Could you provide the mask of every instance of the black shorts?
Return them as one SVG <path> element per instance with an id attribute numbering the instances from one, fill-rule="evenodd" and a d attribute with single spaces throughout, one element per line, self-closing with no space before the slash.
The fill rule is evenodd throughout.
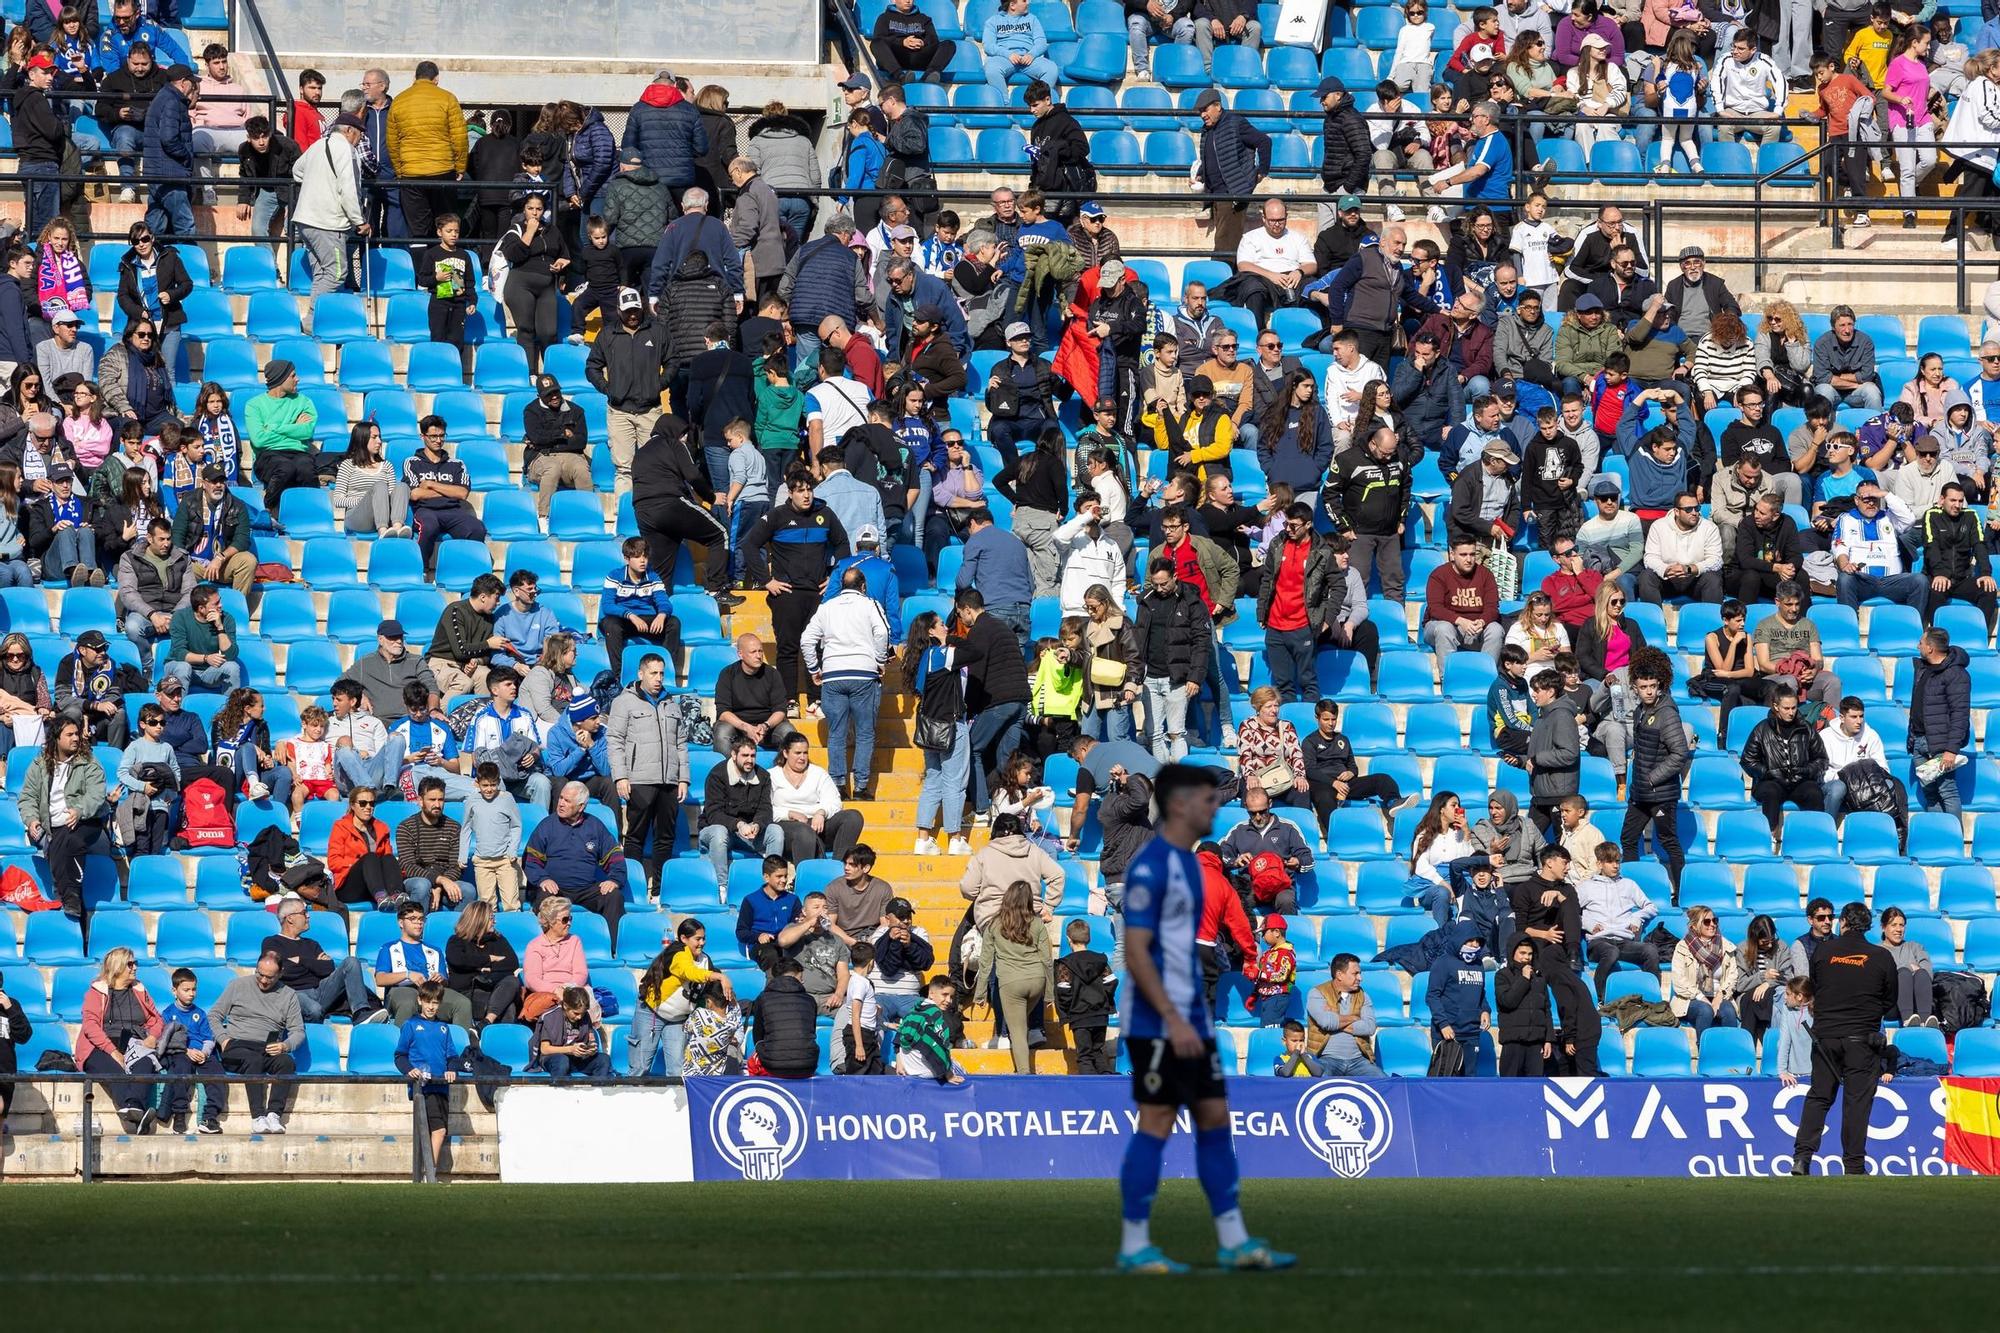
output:
<path id="1" fill-rule="evenodd" d="M 449 1127 L 449 1094 L 442 1092 L 424 1092 L 422 1095 L 425 1107 L 428 1128 L 433 1131 Z"/>
<path id="2" fill-rule="evenodd" d="M 1225 1098 L 1226 1091 L 1216 1042 L 1211 1038 L 1204 1041 L 1203 1054 L 1192 1059 L 1174 1055 L 1169 1041 L 1164 1038 L 1126 1038 L 1126 1044 L 1132 1069 L 1134 1101 L 1141 1105 L 1192 1106 L 1200 1101 Z"/>

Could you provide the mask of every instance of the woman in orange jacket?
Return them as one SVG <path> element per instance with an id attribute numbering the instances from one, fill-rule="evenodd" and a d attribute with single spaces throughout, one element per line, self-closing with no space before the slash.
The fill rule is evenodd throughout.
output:
<path id="1" fill-rule="evenodd" d="M 129 1133 L 149 1133 L 154 1120 L 149 1086 L 124 1079 L 129 1067 L 128 1055 L 140 1047 L 155 1048 L 164 1031 L 164 1023 L 152 998 L 138 979 L 134 952 L 119 946 L 105 953 L 98 977 L 86 992 L 82 1019 L 73 1054 L 79 1071 L 100 1077 Z"/>
<path id="2" fill-rule="evenodd" d="M 389 825 L 373 817 L 378 795 L 374 787 L 355 787 L 350 794 L 347 814 L 334 824 L 329 836 L 327 866 L 338 900 L 349 903 L 367 903 L 375 907 L 404 892 L 404 878 L 392 848 Z"/>

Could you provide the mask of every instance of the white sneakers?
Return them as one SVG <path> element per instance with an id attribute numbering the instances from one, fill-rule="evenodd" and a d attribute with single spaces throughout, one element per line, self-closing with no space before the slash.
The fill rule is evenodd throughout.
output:
<path id="1" fill-rule="evenodd" d="M 914 841 L 912 850 L 914 855 L 929 856 L 941 854 L 940 849 L 934 838 L 926 834 L 920 834 Z"/>
<path id="2" fill-rule="evenodd" d="M 281 1119 L 275 1114 L 268 1114 L 260 1117 L 254 1117 L 251 1122 L 251 1132 L 255 1134 L 284 1135 L 286 1131 Z"/>
<path id="3" fill-rule="evenodd" d="M 1232 750 L 1239 747 L 1239 739 L 1237 729 L 1231 724 L 1225 723 L 1221 730 L 1221 738 L 1222 748 Z"/>
<path id="4" fill-rule="evenodd" d="M 1395 204 L 1390 204 L 1385 207 L 1384 217 L 1386 221 L 1391 223 L 1402 222 L 1406 220 L 1406 212 Z"/>
<path id="5" fill-rule="evenodd" d="M 955 856 L 971 856 L 971 848 L 968 840 L 961 835 L 955 835 L 950 839 L 948 853 Z"/>
<path id="6" fill-rule="evenodd" d="M 125 204 L 132 204 L 137 202 L 137 195 L 135 189 L 131 187 L 124 187 L 119 190 L 118 197 L 119 202 Z"/>
<path id="7" fill-rule="evenodd" d="M 972 853 L 969 842 L 963 835 L 954 835 L 950 838 L 948 849 L 941 849 L 935 839 L 927 834 L 920 834 L 914 842 L 912 850 L 913 854 L 923 856 L 931 856 L 948 854 L 955 856 L 968 856 Z"/>
<path id="8" fill-rule="evenodd" d="M 260 781 L 252 780 L 248 787 L 248 793 L 252 801 L 260 801 L 268 798 L 270 794 L 269 786 Z"/>

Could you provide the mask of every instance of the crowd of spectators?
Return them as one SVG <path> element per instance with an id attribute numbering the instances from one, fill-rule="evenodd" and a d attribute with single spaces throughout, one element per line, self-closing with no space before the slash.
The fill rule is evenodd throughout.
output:
<path id="1" fill-rule="evenodd" d="M 1888 383 L 1872 337 L 1841 305 L 1811 338 L 1789 303 L 1754 314 L 1695 245 L 1668 270 L 1608 204 L 1573 237 L 1518 154 L 1531 135 L 1506 120 L 1516 90 L 1553 114 L 1574 68 L 1607 96 L 1620 64 L 1652 68 L 1668 102 L 1650 119 L 1671 151 L 1697 136 L 1675 70 L 1693 60 L 1730 114 L 1752 115 L 1735 84 L 1748 28 L 1640 22 L 1643 41 L 1582 0 L 1556 25 L 1575 67 L 1544 80 L 1533 5 L 1477 11 L 1453 55 L 1470 136 L 1431 144 L 1426 224 L 1385 208 L 1379 222 L 1347 191 L 1365 191 L 1394 149 L 1336 142 L 1354 103 L 1337 79 L 1322 85 L 1330 166 L 1339 150 L 1364 159 L 1312 219 L 1264 194 L 1268 141 L 1212 92 L 1197 97 L 1210 225 L 1233 264 L 1218 281 L 1151 291 L 1103 202 L 1052 199 L 1031 181 L 969 225 L 927 193 L 925 118 L 899 85 L 843 84 L 848 113 L 834 188 L 893 188 L 829 205 L 785 192 L 798 123 L 781 105 L 725 154 L 721 90 L 688 90 L 662 70 L 627 117 L 622 145 L 594 110 L 551 110 L 552 157 L 534 135 L 521 143 L 503 238 L 489 251 L 465 242 L 467 121 L 429 64 L 394 98 L 374 70 L 315 141 L 296 195 L 245 204 L 271 222 L 292 207 L 317 293 L 345 284 L 355 236 L 400 237 L 414 248 L 434 339 L 462 341 L 474 258 L 506 276 L 503 302 L 534 372 L 522 481 L 540 493 L 594 489 L 592 458 L 629 494 L 635 530 L 604 579 L 593 619 L 565 618 L 527 568 L 482 574 L 453 589 L 422 646 L 398 619 L 376 624 L 374 641 L 307 707 L 274 707 L 244 652 L 266 535 L 295 491 L 330 491 L 344 529 L 366 541 L 414 537 L 431 578 L 445 543 L 485 543 L 472 477 L 440 415 L 397 469 L 379 423 L 323 423 L 294 362 L 273 356 L 241 408 L 203 382 L 183 415 L 179 308 L 193 285 L 171 239 L 190 191 L 152 190 L 116 298 L 127 319 L 120 340 L 90 365 L 73 312 L 95 300 L 77 230 L 60 217 L 0 257 L 20 291 L 20 347 L 0 406 L 0 571 L 14 588 L 116 586 L 113 630 L 79 632 L 58 656 L 24 634 L 0 642 L 0 749 L 37 749 L 17 793 L 59 911 L 87 927 L 86 862 L 214 846 L 204 838 L 248 809 L 274 810 L 276 932 L 218 1010 L 283 1032 L 253 1045 L 215 1029 L 228 1072 L 283 1073 L 300 1025 L 339 1016 L 404 1024 L 413 1080 L 430 1096 L 455 1052 L 427 1024 L 528 1024 L 534 1065 L 555 1077 L 608 1077 L 603 997 L 572 929 L 580 910 L 615 940 L 628 913 L 659 902 L 683 850 L 740 903 L 732 963 L 762 978 L 753 1023 L 702 925 L 680 921 L 645 974 L 629 1034 L 632 1073 L 840 1069 L 957 1078 L 966 1006 L 988 1006 L 1016 1068 L 1067 1024 L 1081 1066 L 1103 1070 L 1116 971 L 1088 922 L 1057 920 L 1074 875 L 1114 922 L 1123 867 L 1149 824 L 1150 776 L 1176 760 L 1228 765 L 1241 817 L 1217 829 L 1203 863 L 1212 876 L 1211 978 L 1245 972 L 1256 1024 L 1281 1029 L 1281 1072 L 1379 1073 L 1361 964 L 1342 951 L 1305 991 L 1290 940 L 1352 806 L 1397 839 L 1424 798 L 1381 771 L 1363 772 L 1343 731 L 1334 670 L 1374 688 L 1391 654 L 1488 682 L 1471 745 L 1527 775 L 1520 794 L 1495 786 L 1483 817 L 1434 789 L 1405 856 L 1399 908 L 1435 919 L 1423 966 L 1435 1044 L 1473 1059 L 1497 970 L 1506 1073 L 1596 1072 L 1599 1002 L 1620 968 L 1664 972 L 1668 1007 L 1696 1028 L 1771 1024 L 1790 976 L 1690 910 L 1684 936 L 1656 929 L 1662 906 L 1679 905 L 1683 791 L 1698 750 L 1738 760 L 1749 799 L 1781 840 L 1789 811 L 1887 814 L 1906 837 L 1911 808 L 1956 814 L 1973 754 L 1966 626 L 1991 634 L 1993 527 L 1972 506 L 1988 500 L 2000 343 L 1981 346 L 1978 380 L 1959 384 L 1930 358 L 1907 385 Z M 966 908 L 947 950 L 874 867 L 877 718 L 900 693 L 924 760 L 914 851 L 963 863 Z M 1914 606 L 1907 734 L 1883 737 L 1814 623 L 1829 608 Z M 1030 172 L 1051 194 L 1075 193 L 1070 131 L 1031 14 L 1001 6 L 982 44 L 1033 79 L 1026 98 L 1043 146 Z M 711 679 L 682 681 L 688 606 L 673 591 L 705 548 L 697 583 L 721 616 L 761 590 L 772 622 Z M 1135 58 L 1152 39 L 1255 44 L 1247 7 L 1144 5 L 1132 14 Z M 543 357 L 558 345 L 558 295 L 578 297 L 570 335 L 607 410 L 602 441 Z M 314 913 L 393 915 L 396 936 L 369 960 L 326 952 L 305 929 Z M 889 9 L 875 40 L 915 78 L 952 54 Z M 1646 635 L 1669 606 L 1713 625 L 1693 670 Z M 1614 836 L 1589 824 L 1585 760 L 1601 757 L 1624 813 Z M 1624 874 L 1650 844 L 1669 886 L 1665 905 Z M 495 912 L 534 912 L 541 933 L 516 954 Z M 841 875 L 795 892 L 798 868 L 823 858 Z M 253 1100 L 254 1128 L 281 1126 L 286 1102 Z M 156 1016 L 119 1000 L 115 1022 L 149 1031 Z M 443 948 L 424 929 L 438 911 L 459 913 Z M 585 644 L 603 649 L 604 675 L 581 679 Z M 106 995 L 132 988 L 106 955 Z"/>

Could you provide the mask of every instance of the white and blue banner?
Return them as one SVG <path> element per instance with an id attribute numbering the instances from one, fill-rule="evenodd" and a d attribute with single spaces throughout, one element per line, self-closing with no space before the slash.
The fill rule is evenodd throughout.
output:
<path id="1" fill-rule="evenodd" d="M 1245 1178 L 1747 1176 L 1787 1172 L 1806 1088 L 1768 1080 L 1296 1080 L 1236 1079 L 1228 1085 L 1237 1152 Z M 688 1079 L 687 1104 L 695 1180 L 863 1179 L 1113 1179 L 1137 1116 L 1126 1077 L 975 1077 L 953 1088 L 911 1078 Z M 1936 1078 L 1908 1078 L 1881 1086 L 1870 1127 L 1870 1171 L 1882 1175 L 1957 1175 L 1943 1160 L 1943 1092 Z M 1182 1132 L 1170 1144 L 1165 1170 L 1172 1176 L 1193 1177 L 1192 1134 Z M 1815 1171 L 1839 1173 L 1839 1108 L 1836 1102 Z"/>

